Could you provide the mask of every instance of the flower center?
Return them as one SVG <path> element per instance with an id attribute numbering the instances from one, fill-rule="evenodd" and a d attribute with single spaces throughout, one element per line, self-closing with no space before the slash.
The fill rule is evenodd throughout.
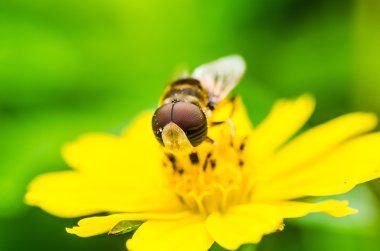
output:
<path id="1" fill-rule="evenodd" d="M 171 154 L 165 154 L 164 161 L 164 165 L 169 181 L 170 185 L 182 203 L 192 210 L 202 214 L 207 215 L 215 211 L 223 212 L 232 205 L 243 203 L 246 201 L 250 192 L 249 180 L 251 169 L 245 164 L 245 160 L 243 154 L 245 143 L 245 139 L 241 140 L 233 139 L 226 137 L 221 141 L 216 144 L 205 142 L 200 145 L 191 155 L 175 156 Z"/>

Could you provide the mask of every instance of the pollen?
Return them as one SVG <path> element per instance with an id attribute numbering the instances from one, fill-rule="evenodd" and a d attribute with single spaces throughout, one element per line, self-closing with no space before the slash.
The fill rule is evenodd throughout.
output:
<path id="1" fill-rule="evenodd" d="M 251 189 L 249 180 L 251 169 L 245 163 L 243 158 L 244 144 L 243 140 L 236 144 L 231 144 L 231 139 L 225 136 L 224 140 L 220 141 L 216 144 L 205 142 L 193 151 L 190 155 L 180 156 L 176 156 L 172 154 L 165 154 L 164 159 L 164 166 L 171 188 L 176 194 L 179 200 L 191 210 L 206 216 L 215 211 L 224 212 L 231 206 L 247 202 Z"/>

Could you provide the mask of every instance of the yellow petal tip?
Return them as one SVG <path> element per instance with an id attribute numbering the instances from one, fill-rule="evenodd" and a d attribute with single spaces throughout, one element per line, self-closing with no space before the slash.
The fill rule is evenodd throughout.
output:
<path id="1" fill-rule="evenodd" d="M 358 214 L 359 212 L 359 210 L 351 208 L 349 208 L 351 212 L 350 214 Z"/>
<path id="2" fill-rule="evenodd" d="M 306 93 L 304 94 L 299 97 L 298 96 L 297 102 L 302 103 L 305 107 L 309 107 L 311 110 L 315 110 L 314 109 L 316 103 L 315 98 L 312 94 L 308 93 Z"/>
<path id="3" fill-rule="evenodd" d="M 378 122 L 378 118 L 376 114 L 374 113 L 363 113 L 365 112 L 361 113 L 361 114 L 363 117 L 363 121 L 364 121 L 373 128 L 375 128 L 377 126 Z"/>
<path id="4" fill-rule="evenodd" d="M 25 204 L 29 205 L 33 205 L 33 200 L 31 199 L 30 192 L 27 192 L 24 197 L 23 200 Z"/>
<path id="5" fill-rule="evenodd" d="M 326 201 L 326 204 L 330 204 L 332 206 L 331 209 L 325 211 L 325 213 L 329 214 L 332 216 L 339 218 L 347 216 L 353 214 L 357 214 L 358 212 L 358 210 L 348 207 L 349 201 L 345 200 L 346 201 L 336 201 L 330 200 L 332 201 Z"/>
<path id="6" fill-rule="evenodd" d="M 25 194 L 23 199 L 24 203 L 30 206 L 35 206 L 39 205 L 40 201 L 38 194 L 39 193 L 37 193 L 31 189 L 28 190 L 26 194 Z"/>
<path id="7" fill-rule="evenodd" d="M 66 232 L 71 234 L 75 234 L 75 232 L 73 228 L 65 228 Z"/>
<path id="8" fill-rule="evenodd" d="M 81 228 L 79 227 L 73 227 L 71 228 L 65 228 L 66 232 L 70 234 L 73 234 L 79 237 L 85 238 L 88 237 L 92 236 L 95 234 L 90 234 L 85 231 L 81 230 Z"/>

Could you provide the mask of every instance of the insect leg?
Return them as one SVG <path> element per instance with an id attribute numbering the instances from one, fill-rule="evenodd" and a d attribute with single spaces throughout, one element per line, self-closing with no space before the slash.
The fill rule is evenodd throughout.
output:
<path id="1" fill-rule="evenodd" d="M 230 128 L 230 144 L 233 148 L 233 139 L 235 135 L 235 128 L 231 118 L 234 114 L 236 109 L 236 100 L 237 100 L 236 96 L 234 96 L 230 98 L 229 101 L 232 105 L 231 111 L 227 119 L 223 121 L 222 121 L 211 122 L 211 125 L 209 126 L 215 126 L 224 124 L 228 124 L 228 125 Z"/>
<path id="2" fill-rule="evenodd" d="M 237 98 L 238 97 L 234 96 L 230 98 L 229 99 L 229 103 L 231 103 L 232 107 L 230 112 L 228 116 L 229 119 L 233 116 L 236 110 L 237 103 L 236 105 Z M 217 125 L 225 123 L 228 119 L 227 119 L 223 121 L 220 121 L 212 122 L 211 125 Z"/>
<path id="3" fill-rule="evenodd" d="M 217 142 L 212 139 L 211 138 L 207 136 L 205 140 L 206 141 L 214 145 L 215 147 L 217 144 Z"/>
<path id="4" fill-rule="evenodd" d="M 211 123 L 211 126 L 214 126 L 226 124 L 230 127 L 230 145 L 233 146 L 233 139 L 235 135 L 235 128 L 233 123 L 231 119 L 228 119 L 224 121 L 215 122 Z"/>
<path id="5" fill-rule="evenodd" d="M 230 114 L 229 118 L 230 117 L 232 117 L 235 112 L 236 108 L 236 102 L 237 98 L 236 96 L 232 96 L 230 99 L 230 101 L 232 104 L 232 108 Z"/>

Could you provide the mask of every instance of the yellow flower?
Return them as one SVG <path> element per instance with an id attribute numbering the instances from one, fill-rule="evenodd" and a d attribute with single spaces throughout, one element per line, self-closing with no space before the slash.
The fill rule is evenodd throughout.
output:
<path id="1" fill-rule="evenodd" d="M 31 183 L 26 198 L 28 204 L 38 206 L 50 213 L 62 217 L 79 217 L 104 212 L 110 215 L 85 218 L 79 221 L 78 226 L 66 229 L 70 233 L 85 237 L 106 233 L 123 221 L 144 221 L 127 243 L 127 249 L 134 250 L 207 250 L 215 242 L 227 249 L 236 249 L 244 243 L 258 243 L 264 235 L 283 229 L 283 219 L 299 217 L 315 212 L 322 212 L 337 217 L 347 216 L 357 211 L 348 207 L 348 201 L 327 200 L 317 203 L 308 203 L 295 200 L 308 196 L 325 196 L 345 193 L 356 185 L 380 177 L 380 133 L 362 134 L 373 129 L 377 123 L 376 115 L 365 113 L 353 113 L 340 117 L 293 137 L 310 116 L 314 108 L 314 100 L 307 94 L 295 100 L 282 100 L 276 103 L 268 117 L 257 127 L 252 127 L 239 98 L 232 118 L 236 134 L 231 139 L 231 127 L 222 125 L 210 128 L 208 135 L 219 143 L 215 145 L 205 142 L 198 147 L 196 155 L 179 157 L 164 154 L 154 137 L 150 127 L 152 113 L 143 114 L 120 136 L 104 134 L 89 134 L 63 148 L 63 158 L 74 170 L 46 174 L 38 177 Z M 228 103 L 214 116 L 221 116 L 231 108 Z"/>

